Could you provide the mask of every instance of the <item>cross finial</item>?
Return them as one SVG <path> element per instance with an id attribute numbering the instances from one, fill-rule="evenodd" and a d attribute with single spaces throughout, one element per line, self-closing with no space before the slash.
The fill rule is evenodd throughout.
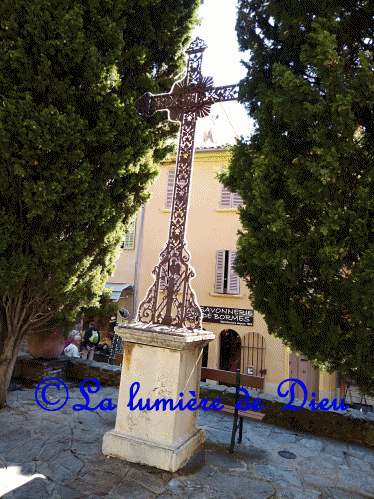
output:
<path id="1" fill-rule="evenodd" d="M 207 47 L 207 46 L 203 40 L 198 37 L 192 42 L 191 43 L 186 51 L 187 54 L 191 54 L 197 52 L 203 52 Z"/>

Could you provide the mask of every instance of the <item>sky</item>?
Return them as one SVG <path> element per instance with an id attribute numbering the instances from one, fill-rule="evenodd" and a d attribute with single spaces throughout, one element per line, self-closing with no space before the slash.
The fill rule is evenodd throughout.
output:
<path id="1" fill-rule="evenodd" d="M 235 28 L 237 0 L 204 0 L 204 4 L 200 8 L 198 12 L 201 23 L 193 32 L 193 38 L 200 37 L 209 47 L 203 52 L 202 69 L 203 76 L 212 76 L 215 86 L 229 85 L 238 83 L 246 74 L 246 69 L 239 61 L 249 59 L 249 52 L 239 52 Z M 236 102 L 227 102 L 213 105 L 210 116 L 198 119 L 195 143 L 197 147 L 202 146 L 231 144 L 235 143 L 235 135 L 247 137 L 253 132 L 253 121 L 248 116 L 243 105 Z M 210 128 L 212 130 L 213 144 L 209 141 L 204 143 L 203 138 L 203 131 L 207 132 Z M 217 119 L 213 118 L 218 115 Z"/>

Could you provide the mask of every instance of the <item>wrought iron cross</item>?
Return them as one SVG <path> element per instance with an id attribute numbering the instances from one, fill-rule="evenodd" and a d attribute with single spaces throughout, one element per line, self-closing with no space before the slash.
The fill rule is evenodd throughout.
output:
<path id="1" fill-rule="evenodd" d="M 194 329 L 202 329 L 202 312 L 197 302 L 195 293 L 190 285 L 190 279 L 196 275 L 189 263 L 190 255 L 187 249 L 185 237 L 194 152 L 194 139 L 197 118 L 209 116 L 211 105 L 217 102 L 236 100 L 238 93 L 238 85 L 213 87 L 213 77 L 203 77 L 201 73 L 202 54 L 207 47 L 201 39 L 197 38 L 190 45 L 186 52 L 188 54 L 187 73 L 184 79 L 175 83 L 169 93 L 154 95 L 148 92 L 138 99 L 135 104 L 137 110 L 141 115 L 148 116 L 159 110 L 167 110 L 171 121 L 181 122 L 174 189 L 168 240 L 159 257 L 159 262 L 152 271 L 154 282 L 148 291 L 145 298 L 139 305 L 137 321 L 141 323 L 159 324 Z M 162 295 L 158 296 L 162 285 L 163 283 Z"/>

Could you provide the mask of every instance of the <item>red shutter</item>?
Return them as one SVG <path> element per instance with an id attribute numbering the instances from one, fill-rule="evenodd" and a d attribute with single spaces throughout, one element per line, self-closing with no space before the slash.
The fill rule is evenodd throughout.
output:
<path id="1" fill-rule="evenodd" d="M 169 168 L 168 170 L 167 187 L 166 198 L 165 209 L 171 209 L 172 207 L 172 203 L 174 188 L 176 169 L 174 168 Z"/>
<path id="2" fill-rule="evenodd" d="M 215 287 L 214 289 L 216 293 L 223 293 L 224 278 L 225 256 L 225 250 L 219 250 L 217 251 L 216 260 L 216 268 L 215 283 Z"/>
<path id="3" fill-rule="evenodd" d="M 239 206 L 243 206 L 243 201 L 241 197 L 238 193 L 233 193 L 232 196 L 232 208 L 237 208 Z"/>
<path id="4" fill-rule="evenodd" d="M 240 294 L 240 280 L 239 276 L 235 273 L 232 267 L 236 257 L 237 253 L 236 251 L 229 250 L 228 272 L 227 293 L 230 294 Z"/>
<path id="5" fill-rule="evenodd" d="M 230 191 L 224 187 L 222 186 L 221 192 L 220 207 L 222 209 L 227 209 L 231 208 L 231 201 L 232 195 Z"/>

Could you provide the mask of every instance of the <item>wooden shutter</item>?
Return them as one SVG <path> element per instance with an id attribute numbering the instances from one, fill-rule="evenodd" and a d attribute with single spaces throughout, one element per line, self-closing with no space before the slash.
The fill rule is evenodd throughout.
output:
<path id="1" fill-rule="evenodd" d="M 237 253 L 238 252 L 234 251 L 230 250 L 229 253 L 228 269 L 227 292 L 229 294 L 239 294 L 240 290 L 240 280 L 239 276 L 235 273 L 232 267 L 236 257 Z"/>
<path id="2" fill-rule="evenodd" d="M 215 287 L 214 289 L 216 293 L 223 293 L 224 279 L 225 257 L 225 250 L 218 250 L 216 256 L 216 268 L 215 283 Z"/>
<path id="3" fill-rule="evenodd" d="M 172 207 L 172 202 L 174 189 L 175 179 L 176 169 L 174 168 L 169 168 L 168 170 L 167 187 L 165 209 L 171 209 Z"/>
<path id="4" fill-rule="evenodd" d="M 236 208 L 243 205 L 243 201 L 241 197 L 238 193 L 232 193 L 232 208 Z"/>
<path id="5" fill-rule="evenodd" d="M 125 235 L 123 242 L 122 247 L 125 250 L 134 250 L 135 248 L 135 219 L 131 224 L 129 232 Z"/>
<path id="6" fill-rule="evenodd" d="M 222 209 L 226 209 L 231 208 L 231 193 L 229 190 L 222 186 L 221 192 L 220 207 Z"/>
<path id="7" fill-rule="evenodd" d="M 223 209 L 236 208 L 240 205 L 243 205 L 243 201 L 241 197 L 238 193 L 232 193 L 227 189 L 223 187 L 222 188 L 221 193 L 220 208 Z"/>

